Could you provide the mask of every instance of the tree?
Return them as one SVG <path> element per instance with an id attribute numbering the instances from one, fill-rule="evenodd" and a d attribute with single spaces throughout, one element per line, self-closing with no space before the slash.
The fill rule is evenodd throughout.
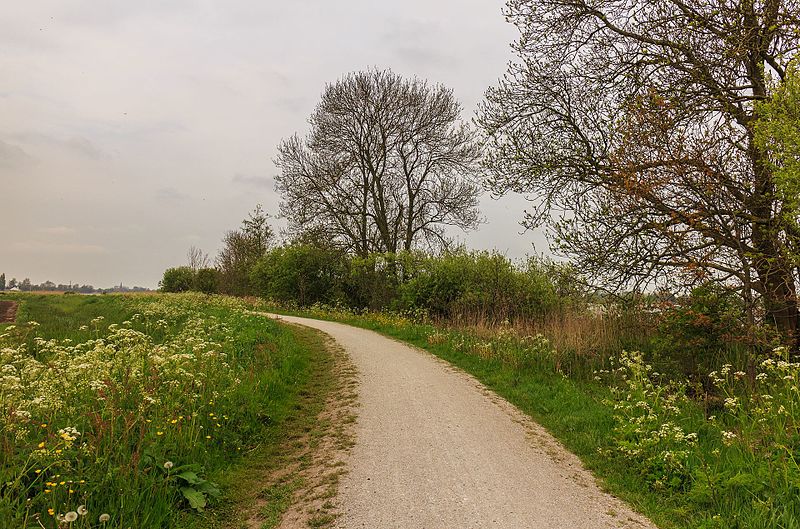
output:
<path id="1" fill-rule="evenodd" d="M 25 278 L 19 285 L 20 290 L 25 291 L 32 291 L 32 284 L 30 279 L 29 278 Z"/>
<path id="2" fill-rule="evenodd" d="M 304 139 L 296 135 L 279 143 L 276 163 L 281 171 L 276 180 L 276 188 L 282 195 L 281 211 L 294 231 L 321 231 L 346 249 L 364 257 L 374 251 L 394 253 L 419 246 L 438 247 L 448 243 L 444 227 L 453 226 L 464 230 L 475 229 L 479 221 L 477 205 L 479 188 L 471 179 L 476 175 L 480 149 L 469 127 L 460 120 L 461 107 L 450 89 L 416 79 L 406 80 L 390 71 L 371 70 L 347 75 L 325 88 L 321 100 L 309 119 L 311 130 Z"/>
<path id="3" fill-rule="evenodd" d="M 4 273 L 0 274 L 0 291 L 1 291 L 5 290 L 6 286 L 6 278 Z"/>
<path id="4" fill-rule="evenodd" d="M 8 285 L 9 290 L 18 286 L 18 282 L 16 278 L 12 278 L 9 282 Z"/>
<path id="5" fill-rule="evenodd" d="M 192 289 L 195 281 L 195 273 L 190 267 L 186 266 L 166 269 L 162 279 L 159 283 L 161 290 L 165 292 L 184 292 Z"/>
<path id="6" fill-rule="evenodd" d="M 203 268 L 207 268 L 209 266 L 210 262 L 208 254 L 204 252 L 200 249 L 191 245 L 187 253 L 187 258 L 188 266 L 195 272 Z"/>
<path id="7" fill-rule="evenodd" d="M 223 246 L 217 258 L 219 288 L 224 293 L 241 296 L 252 294 L 249 281 L 249 273 L 254 264 L 267 253 L 273 237 L 273 232 L 268 223 L 269 216 L 265 213 L 260 204 L 243 220 L 241 229 L 227 232 L 223 240 Z"/>
<path id="8" fill-rule="evenodd" d="M 576 259 L 577 267 L 602 285 L 619 290 L 669 283 L 684 289 L 710 280 L 739 292 L 748 305 L 752 320 L 756 301 L 760 301 L 766 320 L 773 323 L 791 341 L 798 325 L 797 290 L 799 230 L 782 213 L 786 200 L 776 188 L 776 173 L 769 163 L 770 154 L 754 139 L 759 103 L 786 82 L 788 62 L 797 51 L 800 7 L 797 0 L 730 2 L 722 0 L 635 0 L 631 2 L 574 0 L 508 1 L 506 15 L 522 34 L 513 48 L 519 59 L 495 88 L 489 90 L 478 117 L 491 145 L 488 184 L 497 194 L 512 191 L 527 193 L 536 205 L 523 222 L 528 226 L 550 225 L 555 248 Z"/>

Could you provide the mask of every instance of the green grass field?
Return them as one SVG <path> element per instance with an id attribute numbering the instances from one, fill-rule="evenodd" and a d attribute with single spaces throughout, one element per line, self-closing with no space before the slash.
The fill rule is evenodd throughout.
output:
<path id="1" fill-rule="evenodd" d="M 226 527 L 234 516 L 241 487 L 280 462 L 279 447 L 318 412 L 325 393 L 318 390 L 320 380 L 330 379 L 330 362 L 320 339 L 249 313 L 249 307 L 238 299 L 197 295 L 106 296 L 15 295 L 2 297 L 21 302 L 16 324 L 0 326 L 0 346 L 3 368 L 0 378 L 0 455 L 0 527 L 55 528 L 71 521 L 71 527 Z"/>

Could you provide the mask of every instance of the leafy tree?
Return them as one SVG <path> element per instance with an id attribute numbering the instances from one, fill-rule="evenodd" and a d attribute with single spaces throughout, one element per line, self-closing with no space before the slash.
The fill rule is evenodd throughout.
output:
<path id="1" fill-rule="evenodd" d="M 505 14 L 521 33 L 513 48 L 518 58 L 499 85 L 489 91 L 478 117 L 491 145 L 488 183 L 495 193 L 526 192 L 537 204 L 525 219 L 526 226 L 550 225 L 555 248 L 576 259 L 577 267 L 601 285 L 618 290 L 670 284 L 685 288 L 712 281 L 738 292 L 747 303 L 752 318 L 759 300 L 768 322 L 774 323 L 788 341 L 794 340 L 798 324 L 797 283 L 799 234 L 792 198 L 781 191 L 781 177 L 770 164 L 771 153 L 756 141 L 758 103 L 783 90 L 790 76 L 789 63 L 800 43 L 800 6 L 797 0 L 771 0 L 763 2 L 729 2 L 725 0 L 596 0 L 508 0 Z"/>
<path id="2" fill-rule="evenodd" d="M 407 80 L 390 71 L 370 70 L 347 75 L 325 88 L 321 100 L 309 119 L 311 130 L 304 139 L 296 135 L 279 143 L 276 163 L 281 170 L 276 186 L 282 195 L 281 213 L 289 220 L 292 231 L 314 231 L 326 234 L 326 238 L 363 257 L 373 252 L 395 253 L 422 246 L 441 247 L 448 243 L 444 228 L 450 225 L 465 230 L 474 229 L 479 222 L 478 205 L 479 187 L 470 180 L 476 173 L 480 150 L 471 130 L 460 118 L 461 106 L 450 89 L 416 79 Z"/>
<path id="3" fill-rule="evenodd" d="M 3 273 L 1 274 L 0 275 L 0 291 L 5 290 L 6 286 L 6 278 L 4 273 Z"/>
<path id="4" fill-rule="evenodd" d="M 218 286 L 218 277 L 219 273 L 215 268 L 199 268 L 195 275 L 194 290 L 208 294 L 216 293 Z"/>
<path id="5" fill-rule="evenodd" d="M 18 286 L 18 282 L 16 278 L 13 278 L 9 281 L 8 286 L 9 289 L 14 288 Z"/>
<path id="6" fill-rule="evenodd" d="M 223 246 L 217 258 L 219 288 L 224 293 L 235 295 L 247 295 L 252 293 L 249 280 L 250 271 L 257 261 L 266 254 L 273 237 L 273 232 L 268 223 L 269 216 L 264 212 L 261 205 L 257 205 L 255 209 L 244 220 L 240 229 L 227 232 L 223 240 Z"/>
<path id="7" fill-rule="evenodd" d="M 756 141 L 762 149 L 770 154 L 769 162 L 774 174 L 775 188 L 783 206 L 782 216 L 786 222 L 792 225 L 794 230 L 800 230 L 798 223 L 798 212 L 800 208 L 800 63 L 796 59 L 787 69 L 783 82 L 778 84 L 771 98 L 758 106 L 759 119 L 756 124 Z"/>
<path id="8" fill-rule="evenodd" d="M 25 291 L 32 291 L 32 284 L 30 279 L 29 278 L 25 278 L 19 285 L 20 290 Z"/>
<path id="9" fill-rule="evenodd" d="M 165 270 L 162 280 L 158 283 L 161 290 L 165 292 L 183 292 L 192 290 L 195 280 L 195 273 L 189 266 L 182 266 Z"/>

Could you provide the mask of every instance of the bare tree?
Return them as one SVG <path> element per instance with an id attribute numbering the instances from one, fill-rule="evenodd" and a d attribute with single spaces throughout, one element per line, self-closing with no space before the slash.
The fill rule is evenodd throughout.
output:
<path id="1" fill-rule="evenodd" d="M 374 251 L 395 252 L 421 246 L 446 246 L 445 226 L 452 226 L 465 230 L 474 229 L 479 223 L 478 203 L 479 187 L 474 181 L 481 151 L 469 127 L 460 120 L 461 107 L 450 90 L 440 85 L 432 86 L 417 79 L 407 80 L 389 71 L 370 70 L 347 75 L 326 87 L 321 100 L 310 118 L 311 131 L 304 139 L 296 135 L 280 143 L 276 163 L 281 170 L 276 186 L 282 195 L 281 213 L 289 219 L 291 228 L 323 230 L 349 250 L 361 255 Z"/>
<path id="2" fill-rule="evenodd" d="M 208 254 L 204 252 L 200 249 L 192 245 L 187 252 L 187 257 L 188 265 L 192 270 L 196 271 L 200 269 L 209 267 L 210 261 Z"/>
<path id="3" fill-rule="evenodd" d="M 520 39 L 514 46 L 518 59 L 498 86 L 488 91 L 478 119 L 492 144 L 488 183 L 497 194 L 512 190 L 529 194 L 536 205 L 524 222 L 529 226 L 551 223 L 555 247 L 576 259 L 579 267 L 604 285 L 616 288 L 638 288 L 661 282 L 687 286 L 710 279 L 737 289 L 751 305 L 759 298 L 767 318 L 791 339 L 797 328 L 798 232 L 787 218 L 797 215 L 775 191 L 774 175 L 765 160 L 768 155 L 754 140 L 754 125 L 758 118 L 758 105 L 785 79 L 787 63 L 797 52 L 800 8 L 796 0 L 733 1 L 725 0 L 509 0 L 505 14 L 520 30 Z"/>

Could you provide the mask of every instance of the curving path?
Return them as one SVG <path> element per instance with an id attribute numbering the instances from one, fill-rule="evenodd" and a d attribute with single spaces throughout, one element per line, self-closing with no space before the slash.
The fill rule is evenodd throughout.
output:
<path id="1" fill-rule="evenodd" d="M 655 528 L 653 524 L 617 499 L 601 491 L 579 460 L 518 410 L 483 387 L 476 380 L 430 354 L 366 330 L 332 322 L 281 316 L 284 321 L 312 327 L 330 335 L 348 352 L 359 373 L 359 404 L 354 445 L 348 463 L 349 471 L 341 480 L 339 498 L 342 514 L 337 523 L 337 528 L 402 529 L 542 528 L 551 529 Z"/>

